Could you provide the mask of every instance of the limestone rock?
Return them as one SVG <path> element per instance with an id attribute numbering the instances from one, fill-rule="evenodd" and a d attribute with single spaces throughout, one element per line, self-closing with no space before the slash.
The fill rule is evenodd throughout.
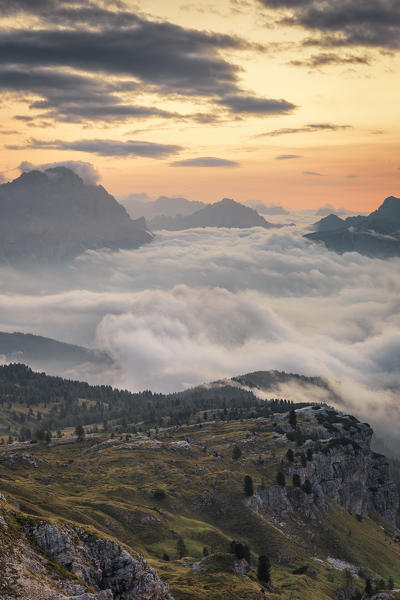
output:
<path id="1" fill-rule="evenodd" d="M 88 585 L 94 586 L 100 590 L 111 590 L 112 596 L 93 596 L 102 600 L 110 598 L 114 600 L 174 600 L 169 592 L 168 584 L 160 580 L 155 570 L 149 567 L 144 559 L 139 555 L 134 558 L 117 543 L 109 539 L 94 538 L 78 527 L 65 528 L 46 522 L 29 526 L 29 533 L 44 552 L 63 566 L 68 568 Z M 86 600 L 85 595 L 79 600 Z"/>

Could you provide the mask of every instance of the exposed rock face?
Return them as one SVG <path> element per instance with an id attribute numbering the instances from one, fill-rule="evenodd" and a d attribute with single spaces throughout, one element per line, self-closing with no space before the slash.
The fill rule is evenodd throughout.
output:
<path id="1" fill-rule="evenodd" d="M 152 239 L 152 235 L 147 229 L 145 219 L 131 220 L 125 209 L 101 186 L 85 185 L 82 179 L 72 171 L 64 167 L 55 167 L 44 172 L 34 171 L 22 174 L 19 178 L 9 183 L 0 185 L 0 259 L 12 261 L 30 259 L 52 260 L 72 258 L 88 249 L 109 248 L 113 249 L 126 248 L 133 248 Z"/>
<path id="2" fill-rule="evenodd" d="M 312 460 L 305 461 L 305 465 L 289 465 L 288 470 L 290 476 L 298 475 L 302 485 L 308 479 L 312 488 L 312 494 L 307 494 L 300 487 L 289 486 L 285 487 L 275 486 L 264 488 L 257 488 L 254 496 L 247 501 L 256 512 L 268 511 L 281 516 L 296 510 L 310 511 L 311 508 L 327 510 L 329 503 L 334 502 L 354 514 L 365 515 L 369 507 L 374 510 L 388 521 L 394 524 L 399 502 L 395 484 L 390 478 L 389 467 L 385 457 L 372 452 L 370 448 L 370 444 L 373 432 L 369 425 L 327 409 L 314 411 L 310 408 L 296 412 L 303 415 L 307 423 L 300 426 L 298 430 L 309 435 L 316 431 L 321 441 L 317 443 L 307 442 L 306 447 L 312 451 Z"/>
<path id="3" fill-rule="evenodd" d="M 79 596 L 80 600 L 95 598 L 103 600 L 174 600 L 169 592 L 168 584 L 160 580 L 155 570 L 147 566 L 146 560 L 139 556 L 134 558 L 118 544 L 109 539 L 95 539 L 80 528 L 63 529 L 48 522 L 43 522 L 29 526 L 29 533 L 41 549 L 49 556 L 81 578 L 87 584 L 95 587 L 100 590 L 107 591 L 108 595 L 87 595 Z"/>
<path id="4" fill-rule="evenodd" d="M 394 256 L 400 256 L 400 198 L 392 196 L 386 198 L 379 208 L 367 216 L 348 217 L 344 220 L 339 218 L 334 215 L 330 215 L 314 224 L 315 232 L 304 236 L 311 240 L 323 242 L 327 248 L 340 253 L 344 252 L 355 251 L 368 256 L 382 258 Z"/>

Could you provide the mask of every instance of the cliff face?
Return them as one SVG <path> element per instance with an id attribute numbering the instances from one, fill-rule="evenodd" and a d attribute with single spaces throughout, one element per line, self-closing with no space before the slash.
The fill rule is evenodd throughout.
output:
<path id="1" fill-rule="evenodd" d="M 258 512 L 272 512 L 280 516 L 299 510 L 311 514 L 311 510 L 327 510 L 332 501 L 353 514 L 364 516 L 370 508 L 394 525 L 399 502 L 396 486 L 390 477 L 388 464 L 385 457 L 371 451 L 370 445 L 373 432 L 369 425 L 360 423 L 352 417 L 340 415 L 334 411 L 324 408 L 317 410 L 308 408 L 297 411 L 302 423 L 297 428 L 296 435 L 301 435 L 306 441 L 302 448 L 303 460 L 301 464 L 288 464 L 287 470 L 290 477 L 298 476 L 301 486 L 274 486 L 267 488 L 257 487 L 254 495 L 249 501 L 250 506 Z M 309 494 L 303 490 L 306 480 L 310 482 Z M 284 427 L 289 435 L 294 432 L 290 426 L 285 423 Z M 307 449 L 307 461 L 304 453 Z"/>
<path id="2" fill-rule="evenodd" d="M 167 583 L 163 582 L 139 554 L 134 557 L 113 540 L 98 538 L 80 527 L 72 525 L 62 525 L 16 514 L 3 497 L 0 502 L 0 598 L 12 598 L 17 597 L 26 600 L 37 598 L 41 600 L 173 600 Z M 20 522 L 20 527 L 17 532 L 11 529 L 16 519 Z M 9 592 L 5 597 L 2 593 L 3 587 Z"/>
<path id="3" fill-rule="evenodd" d="M 117 202 L 102 186 L 86 185 L 80 177 L 66 167 L 55 167 L 44 172 L 34 171 L 22 174 L 19 178 L 9 183 L 0 185 L 0 259 L 12 261 L 26 259 L 69 259 L 89 249 L 108 248 L 133 248 L 151 240 L 153 235 L 148 231 L 145 219 L 131 220 L 124 207 Z"/>

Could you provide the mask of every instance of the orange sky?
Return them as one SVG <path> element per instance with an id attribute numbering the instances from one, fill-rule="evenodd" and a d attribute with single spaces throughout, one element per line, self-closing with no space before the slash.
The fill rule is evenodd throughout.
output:
<path id="1" fill-rule="evenodd" d="M 48 97 L 40 86 L 27 90 L 4 86 L 0 114 L 0 171 L 6 181 L 19 175 L 18 166 L 23 160 L 38 164 L 69 160 L 91 162 L 101 175 L 101 183 L 117 197 L 145 191 L 149 196 L 180 194 L 190 199 L 214 202 L 227 195 L 241 201 L 253 199 L 295 208 L 311 208 L 327 203 L 359 211 L 372 211 L 387 195 L 400 195 L 400 160 L 399 156 L 400 104 L 399 54 L 396 48 L 368 47 L 362 43 L 330 49 L 306 46 L 303 41 L 311 35 L 308 29 L 280 23 L 283 13 L 263 6 L 261 0 L 249 0 L 240 4 L 231 0 L 220 0 L 212 5 L 208 2 L 144 0 L 126 3 L 125 12 L 138 15 L 143 22 L 159 22 L 178 25 L 181 32 L 185 30 L 223 34 L 246 41 L 249 47 L 202 49 L 199 57 L 217 58 L 235 67 L 235 84 L 239 94 L 286 101 L 295 107 L 284 114 L 228 112 L 223 94 L 205 95 L 177 91 L 154 80 L 145 81 L 135 74 L 136 89 L 132 91 L 123 87 L 131 75 L 93 68 L 75 61 L 54 64 L 45 56 L 44 63 L 18 58 L 18 69 L 46 70 L 46 74 L 77 74 L 113 87 L 112 93 L 126 105 L 138 104 L 181 115 L 208 113 L 221 120 L 204 124 L 187 119 L 158 116 L 114 119 L 85 117 L 72 123 L 59 115 L 59 95 L 50 89 L 52 107 L 41 105 Z M 78 140 L 112 140 L 125 144 L 129 139 L 180 147 L 179 151 L 158 157 L 113 155 L 109 156 L 68 148 Z M 19 29 L 18 39 L 24 39 L 23 31 L 44 29 L 59 33 L 69 29 L 91 32 L 104 28 L 98 22 L 61 24 L 40 14 L 21 12 L 3 19 L 3 30 L 14 33 Z M 170 166 L 175 161 L 211 157 L 239 163 L 236 167 L 204 167 Z M 334 60 L 322 66 L 305 65 L 314 55 L 334 55 Z M 55 140 L 61 141 L 67 149 L 42 147 Z M 283 129 L 298 130 L 278 135 L 260 135 Z M 8 51 L 8 69 L 15 66 L 12 51 Z M 309 129 L 311 124 L 333 126 L 329 128 Z M 111 4 L 98 2 L 99 6 L 110 8 Z"/>

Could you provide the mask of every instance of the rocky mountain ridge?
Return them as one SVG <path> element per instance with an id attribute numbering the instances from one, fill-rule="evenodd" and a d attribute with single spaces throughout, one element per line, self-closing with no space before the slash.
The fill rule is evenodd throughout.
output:
<path id="1" fill-rule="evenodd" d="M 124 207 L 117 202 L 102 186 L 86 185 L 78 175 L 65 167 L 54 167 L 43 171 L 31 171 L 24 173 L 12 182 L 0 185 L 0 260 L 11 262 L 36 259 L 52 261 L 70 259 L 89 249 L 110 248 L 110 249 L 133 248 L 151 240 L 153 236 L 148 230 L 144 218 L 132 221 Z"/>
<path id="2" fill-rule="evenodd" d="M 37 519 L 23 514 L 7 503 L 6 498 L 2 496 L 0 504 L 0 564 L 2 571 L 0 578 L 0 595 L 2 599 L 14 597 L 47 600 L 173 600 L 167 583 L 161 581 L 155 570 L 149 567 L 140 554 L 134 557 L 113 540 L 101 538 L 79 526 L 66 523 L 55 523 L 47 520 Z"/>
<path id="3" fill-rule="evenodd" d="M 332 502 L 353 514 L 364 517 L 370 509 L 375 511 L 386 520 L 395 525 L 399 504 L 398 494 L 395 483 L 390 478 L 388 462 L 384 456 L 371 451 L 372 428 L 367 424 L 361 423 L 349 415 L 342 415 L 331 409 L 326 408 L 310 407 L 295 412 L 302 416 L 302 425 L 295 429 L 285 422 L 279 429 L 297 438 L 306 440 L 302 447 L 302 464 L 288 464 L 288 476 L 298 478 L 298 486 L 288 487 L 279 484 L 269 488 L 257 487 L 249 506 L 258 511 L 271 511 L 281 518 L 287 513 L 304 510 L 310 516 L 313 510 L 328 510 Z M 307 480 L 310 485 L 307 494 L 302 489 Z M 303 459 L 307 452 L 307 460 Z"/>
<path id="4" fill-rule="evenodd" d="M 367 216 L 359 216 L 342 219 L 331 213 L 313 225 L 316 231 L 305 236 L 312 241 L 324 243 L 327 248 L 340 253 L 355 251 L 371 257 L 385 258 L 395 256 L 400 256 L 400 198 L 390 196 L 384 200 L 378 209 Z"/>
<path id="5" fill-rule="evenodd" d="M 13 592 L 0 595 L 1 600 L 15 599 L 19 588 L 22 600 L 79 600 L 135 600 L 167 600 L 169 594 L 177 600 L 207 600 L 223 596 L 227 589 L 231 600 L 332 600 L 348 596 L 360 599 L 368 579 L 377 593 L 400 583 L 400 532 L 395 528 L 398 517 L 398 496 L 385 457 L 371 451 L 372 429 L 352 416 L 332 409 L 327 404 L 303 403 L 297 406 L 286 400 L 261 401 L 234 384 L 258 389 L 294 378 L 287 374 L 258 372 L 235 378 L 230 386 L 191 391 L 198 412 L 186 414 L 180 424 L 169 424 L 167 419 L 152 424 L 145 412 L 141 421 L 135 409 L 130 418 L 107 419 L 106 429 L 86 425 L 83 436 L 68 427 L 49 438 L 0 445 L 0 488 L 9 502 L 0 504 L 0 565 L 10 565 L 0 573 L 8 573 L 5 587 Z M 77 388 L 80 401 L 96 408 L 96 393 L 103 395 L 107 389 L 81 386 Z M 271 566 L 271 580 L 261 582 L 257 574 L 258 560 L 267 556 Z M 172 399 L 180 415 L 187 411 L 190 396 L 176 394 Z M 298 378 L 306 392 L 313 378 Z M 29 381 L 45 381 L 24 368 Z M 343 568 L 352 573 L 351 593 Z M 64 387 L 55 388 L 59 406 Z M 33 409 L 43 411 L 47 396 Z M 22 366 L 9 370 L 16 377 Z M 156 403 L 156 397 L 148 395 L 149 403 Z M 212 400 L 223 394 L 221 403 Z M 85 389 L 92 395 L 85 401 Z M 136 552 L 146 557 L 146 565 Z M 396 595 L 385 591 L 389 599 Z M 13 389 L 5 386 L 3 394 Z"/>
<path id="6" fill-rule="evenodd" d="M 191 214 L 183 216 L 167 217 L 161 216 L 153 218 L 150 222 L 150 226 L 155 230 L 161 229 L 174 230 L 182 230 L 191 228 L 208 227 L 242 228 L 255 227 L 272 228 L 276 226 L 266 220 L 253 209 L 240 203 L 228 198 L 227 198 L 213 204 L 208 204 Z"/>

